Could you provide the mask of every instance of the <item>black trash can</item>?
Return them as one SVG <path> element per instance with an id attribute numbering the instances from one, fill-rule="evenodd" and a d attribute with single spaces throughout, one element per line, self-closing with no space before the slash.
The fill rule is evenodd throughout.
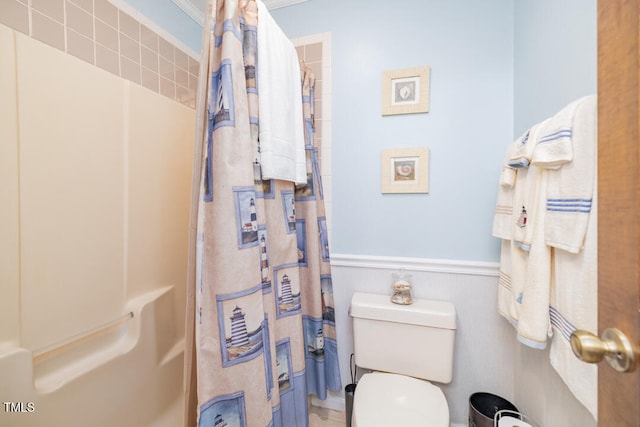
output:
<path id="1" fill-rule="evenodd" d="M 503 410 L 508 410 L 518 412 L 518 410 L 512 403 L 501 397 L 485 392 L 479 392 L 471 395 L 469 399 L 469 418 L 468 423 L 469 427 L 494 427 L 494 417 L 497 412 Z"/>
<path id="2" fill-rule="evenodd" d="M 345 393 L 346 415 L 346 427 L 351 427 L 351 423 L 353 407 L 354 394 L 356 388 L 356 384 L 352 383 L 353 384 L 348 384 L 345 388 Z"/>

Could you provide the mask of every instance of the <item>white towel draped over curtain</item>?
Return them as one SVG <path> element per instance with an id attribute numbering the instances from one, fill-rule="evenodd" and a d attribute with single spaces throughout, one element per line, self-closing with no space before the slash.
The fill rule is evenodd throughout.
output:
<path id="1" fill-rule="evenodd" d="M 278 98 L 303 109 L 299 116 L 303 122 L 289 124 L 304 129 L 305 184 L 296 186 L 290 181 L 262 179 L 259 140 L 261 120 L 259 97 L 263 92 L 256 74 L 265 71 L 259 61 L 258 8 L 255 0 L 210 0 L 204 34 L 197 111 L 197 129 L 190 259 L 191 274 L 187 302 L 187 338 L 185 358 L 186 390 L 185 419 L 188 426 L 239 426 L 272 426 L 295 427 L 308 425 L 307 397 L 310 393 L 324 400 L 327 390 L 341 390 L 336 341 L 334 308 L 326 223 L 317 151 L 314 145 L 312 112 L 314 76 L 306 66 L 299 75 L 304 79 L 288 82 L 298 86 L 299 99 Z"/>
<path id="2" fill-rule="evenodd" d="M 577 329 L 597 332 L 597 128 L 597 102 L 595 96 L 587 96 L 570 104 L 552 117 L 534 126 L 507 148 L 501 174 L 493 226 L 493 235 L 502 239 L 498 301 L 499 312 L 516 328 L 519 342 L 543 350 L 551 336 L 551 346 L 549 353 L 551 364 L 575 396 L 597 420 L 597 366 L 579 361 L 573 354 L 570 345 L 570 335 Z"/>
<path id="3" fill-rule="evenodd" d="M 307 180 L 306 162 L 302 112 L 301 88 L 290 83 L 300 81 L 300 67 L 295 49 L 269 13 L 262 1 L 257 0 L 259 21 L 258 30 L 258 59 L 259 69 L 257 75 L 258 85 L 260 89 L 259 105 L 260 113 L 260 160 L 263 179 L 278 179 L 292 181 L 298 184 L 304 184 Z"/>

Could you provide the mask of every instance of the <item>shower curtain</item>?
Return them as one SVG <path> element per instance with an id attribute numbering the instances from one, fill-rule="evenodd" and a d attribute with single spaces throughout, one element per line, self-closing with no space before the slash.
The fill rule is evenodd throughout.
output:
<path id="1" fill-rule="evenodd" d="M 302 69 L 303 83 L 303 107 L 307 168 L 307 184 L 295 186 L 291 182 L 260 179 L 259 123 L 257 75 L 259 71 L 257 35 L 257 6 L 255 0 L 211 0 L 204 32 L 198 105 L 196 153 L 192 227 L 185 363 L 186 393 L 186 425 L 213 426 L 308 426 L 307 396 L 313 394 L 324 400 L 327 390 L 341 390 L 336 341 L 334 309 L 325 212 L 317 149 L 314 145 L 313 102 L 314 77 L 309 68 Z"/>

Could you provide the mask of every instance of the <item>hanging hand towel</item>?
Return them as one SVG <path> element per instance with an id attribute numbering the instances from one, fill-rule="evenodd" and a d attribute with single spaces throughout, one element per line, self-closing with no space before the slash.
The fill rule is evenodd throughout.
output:
<path id="1" fill-rule="evenodd" d="M 499 180 L 497 199 L 493 222 L 492 235 L 502 239 L 502 247 L 500 259 L 500 271 L 498 291 L 498 312 L 513 325 L 517 324 L 518 314 L 514 296 L 519 290 L 512 288 L 512 272 L 511 259 L 513 228 L 513 200 L 518 174 L 518 170 L 511 167 L 507 164 L 520 145 L 520 138 L 507 147 L 502 165 L 502 169 Z M 526 170 L 522 171 L 526 175 Z"/>
<path id="2" fill-rule="evenodd" d="M 511 240 L 513 232 L 513 224 L 512 220 L 514 187 L 517 179 L 517 169 L 510 167 L 507 163 L 520 142 L 517 140 L 508 147 L 506 151 L 501 174 L 499 180 L 498 192 L 495 211 L 494 215 L 492 232 L 493 236 L 503 239 Z"/>
<path id="3" fill-rule="evenodd" d="M 539 220 L 542 216 L 542 208 L 544 200 L 541 196 L 541 180 L 542 174 L 534 167 L 529 167 L 526 175 L 526 179 L 518 179 L 517 190 L 515 193 L 513 203 L 513 215 L 512 222 L 513 232 L 512 239 L 515 245 L 526 251 L 530 250 L 534 230 L 538 225 Z M 526 156 L 530 156 L 533 152 L 538 141 L 547 121 L 545 121 L 533 126 L 528 133 L 528 138 L 524 145 L 525 147 L 520 150 L 522 155 L 526 151 Z"/>
<path id="4" fill-rule="evenodd" d="M 524 134 L 513 143 L 513 148 L 512 146 L 510 156 L 507 161 L 507 166 L 517 169 L 529 167 L 532 151 L 534 144 L 529 144 L 531 129 L 528 129 Z"/>
<path id="5" fill-rule="evenodd" d="M 596 139 L 597 103 L 595 95 L 579 99 L 575 104 L 571 130 L 571 138 L 573 142 L 573 160 L 556 170 L 549 171 L 549 183 L 546 203 L 545 234 L 546 243 L 550 246 L 568 251 L 572 253 L 578 253 L 583 246 L 594 195 L 596 151 Z M 533 164 L 539 163 L 534 154 Z"/>
<path id="6" fill-rule="evenodd" d="M 541 349 L 546 347 L 550 328 L 548 310 L 550 279 L 550 251 L 544 241 L 544 223 L 547 170 L 528 164 L 544 129 L 549 120 L 545 120 L 531 128 L 525 135 L 514 142 L 507 152 L 507 165 L 517 168 L 516 178 L 511 192 L 505 192 L 502 187 L 499 191 L 499 202 L 502 193 L 512 197 L 511 216 L 508 220 L 496 212 L 493 224 L 506 224 L 510 232 L 503 234 L 503 238 L 510 238 L 511 241 L 502 245 L 498 303 L 499 312 L 516 327 L 519 341 L 531 347 Z"/>
<path id="7" fill-rule="evenodd" d="M 258 47 L 257 74 L 259 97 L 259 138 L 262 179 L 280 179 L 302 184 L 307 182 L 302 107 L 301 78 L 297 54 L 294 47 L 274 20 L 261 0 L 257 0 L 258 8 L 258 20 L 257 39 Z"/>
<path id="8" fill-rule="evenodd" d="M 528 252 L 518 247 L 512 239 L 516 225 L 513 212 L 514 200 L 518 199 L 520 194 L 526 186 L 527 178 L 529 172 L 528 168 L 517 169 L 513 175 L 509 174 L 501 176 L 501 181 L 505 181 L 506 186 L 501 183 L 499 187 L 498 204 L 494 221 L 494 236 L 503 238 L 500 262 L 500 274 L 498 292 L 498 312 L 509 321 L 516 328 L 518 323 L 520 307 L 526 275 L 526 270 L 529 256 Z M 518 140 L 507 149 L 506 158 L 508 158 L 515 144 L 519 144 Z M 510 178 L 515 179 L 510 183 Z M 509 207 L 506 203 L 510 203 Z"/>
<path id="9" fill-rule="evenodd" d="M 531 162 L 541 167 L 551 169 L 555 169 L 572 160 L 574 155 L 572 142 L 574 117 L 577 106 L 581 103 L 581 100 L 577 100 L 568 105 L 548 120 L 541 134 L 531 158 Z"/>
<path id="10" fill-rule="evenodd" d="M 535 182 L 527 178 L 526 168 L 528 168 L 530 159 L 542 126 L 545 122 L 534 126 L 522 136 L 516 140 L 507 148 L 503 162 L 503 167 L 500 177 L 496 207 L 494 216 L 492 233 L 494 237 L 512 240 L 518 245 L 525 241 L 525 230 L 528 217 L 526 209 L 530 210 L 529 203 L 524 200 L 535 196 Z M 522 249 L 529 250 L 526 247 Z"/>
<path id="11" fill-rule="evenodd" d="M 538 349 L 545 349 L 550 335 L 549 300 L 551 281 L 551 248 L 545 244 L 544 233 L 544 219 L 545 213 L 544 204 L 549 170 L 532 166 L 518 170 L 513 207 L 523 205 L 517 224 L 514 216 L 512 222 L 515 228 L 513 241 L 503 240 L 501 256 L 498 295 L 498 308 L 500 313 L 516 327 L 518 340 L 527 346 Z"/>
<path id="12" fill-rule="evenodd" d="M 493 226 L 493 236 L 503 238 L 500 262 L 500 274 L 498 292 L 498 312 L 509 321 L 514 327 L 518 327 L 529 258 L 528 248 L 523 248 L 521 243 L 525 233 L 521 228 L 530 227 L 527 218 L 526 208 L 521 201 L 527 199 L 527 193 L 533 178 L 528 178 L 532 171 L 528 168 L 527 151 L 527 145 L 530 141 L 531 131 L 513 142 L 506 151 L 501 174 Z M 525 159 L 522 163 L 512 162 L 513 159 Z M 535 135 L 540 126 L 534 126 L 533 132 Z"/>
<path id="13" fill-rule="evenodd" d="M 527 207 L 529 219 L 521 230 L 522 234 L 522 240 L 513 243 L 527 251 L 528 255 L 524 273 L 522 277 L 521 291 L 517 299 L 519 315 L 517 327 L 519 341 L 524 344 L 533 348 L 542 349 L 546 348 L 550 330 L 549 313 L 551 250 L 545 243 L 544 236 L 544 203 L 548 180 L 548 170 L 531 165 L 527 170 L 526 196 L 523 203 L 527 203 Z"/>
<path id="14" fill-rule="evenodd" d="M 507 163 L 510 167 L 518 169 L 527 167 L 530 165 L 532 157 L 540 136 L 541 127 L 545 126 L 549 119 L 546 120 L 534 126 L 526 131 L 514 144 L 514 148 Z"/>
<path id="15" fill-rule="evenodd" d="M 547 244 L 554 247 L 554 262 L 550 305 L 551 321 L 554 331 L 550 353 L 551 364 L 575 396 L 591 413 L 597 421 L 597 365 L 583 363 L 574 356 L 570 344 L 570 334 L 577 329 L 597 332 L 597 128 L 597 97 L 590 96 L 578 100 L 573 120 L 572 135 L 574 155 L 573 160 L 555 171 L 549 171 L 549 187 L 545 225 L 545 237 Z"/>
<path id="16" fill-rule="evenodd" d="M 528 257 L 528 253 L 514 246 L 512 240 L 502 240 L 502 245 L 501 249 L 498 294 L 498 312 L 513 326 L 517 329 L 520 313 L 520 303 L 522 300 L 523 287 L 525 282 L 524 278 Z"/>
<path id="17" fill-rule="evenodd" d="M 592 212 L 589 218 L 583 250 L 576 254 L 554 248 L 553 282 L 550 303 L 551 323 L 555 332 L 551 342 L 550 357 L 551 364 L 575 396 L 591 413 L 597 421 L 597 365 L 585 363 L 577 359 L 572 351 L 570 343 L 570 334 L 577 329 L 596 332 L 598 323 L 597 312 L 597 200 L 594 196 Z"/>

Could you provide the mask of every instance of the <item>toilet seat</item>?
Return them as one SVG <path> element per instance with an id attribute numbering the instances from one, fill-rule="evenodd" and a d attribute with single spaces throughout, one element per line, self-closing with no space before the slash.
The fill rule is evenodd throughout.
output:
<path id="1" fill-rule="evenodd" d="M 447 402 L 444 395 L 440 389 L 427 381 L 396 374 L 374 372 L 363 375 L 357 385 L 354 397 L 352 420 L 353 427 L 399 426 L 406 427 L 449 427 L 449 411 Z"/>

